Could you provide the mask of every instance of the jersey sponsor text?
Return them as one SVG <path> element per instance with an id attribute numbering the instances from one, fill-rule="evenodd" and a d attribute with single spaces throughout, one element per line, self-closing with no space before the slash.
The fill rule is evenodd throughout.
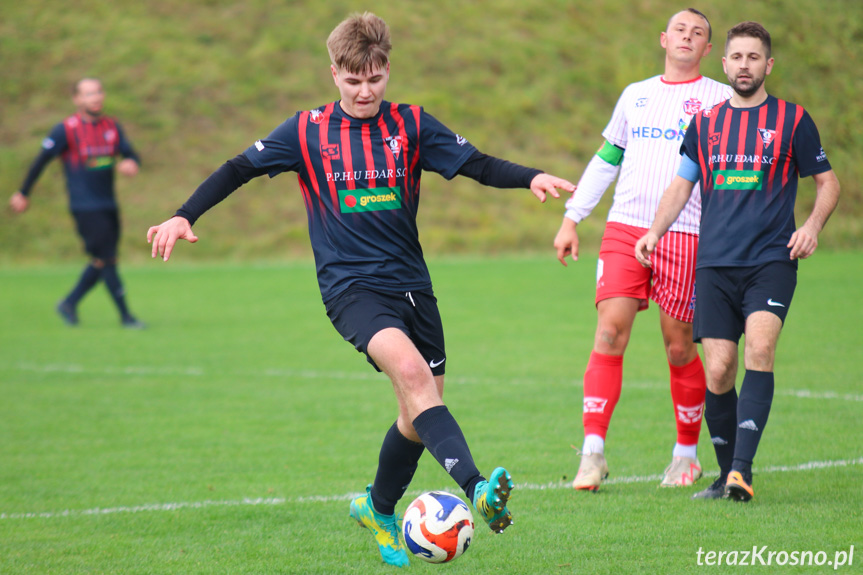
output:
<path id="1" fill-rule="evenodd" d="M 352 213 L 398 209 L 402 207 L 401 196 L 401 189 L 398 187 L 383 187 L 381 188 L 346 190 L 339 191 L 339 199 L 340 211 L 343 213 Z"/>

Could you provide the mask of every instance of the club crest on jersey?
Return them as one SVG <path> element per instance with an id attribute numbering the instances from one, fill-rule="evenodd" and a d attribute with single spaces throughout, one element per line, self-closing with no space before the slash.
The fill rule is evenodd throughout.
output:
<path id="1" fill-rule="evenodd" d="M 323 119 L 324 115 L 322 111 L 317 109 L 309 111 L 310 116 L 309 117 L 310 121 L 315 124 L 320 124 Z"/>
<path id="2" fill-rule="evenodd" d="M 689 115 L 695 115 L 700 111 L 702 104 L 697 98 L 691 98 L 683 103 L 684 112 Z"/>
<path id="3" fill-rule="evenodd" d="M 116 137 L 116 132 L 113 130 L 109 129 L 104 132 L 104 140 L 110 143 L 114 141 Z"/>
<path id="4" fill-rule="evenodd" d="M 320 147 L 322 158 L 329 160 L 340 160 L 340 150 L 338 144 L 327 144 Z"/>
<path id="5" fill-rule="evenodd" d="M 385 138 L 385 142 L 388 147 L 393 154 L 394 158 L 398 160 L 400 155 L 401 150 L 401 146 L 402 136 L 390 136 Z"/>
<path id="6" fill-rule="evenodd" d="M 773 140 L 775 136 L 775 130 L 766 129 L 762 128 L 757 128 L 765 147 L 769 147 Z"/>

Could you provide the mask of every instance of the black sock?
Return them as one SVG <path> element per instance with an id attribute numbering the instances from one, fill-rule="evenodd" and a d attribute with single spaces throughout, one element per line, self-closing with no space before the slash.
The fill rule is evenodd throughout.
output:
<path id="1" fill-rule="evenodd" d="M 396 503 L 400 500 L 410 483 L 418 465 L 419 460 L 424 450 L 423 444 L 414 442 L 405 437 L 398 429 L 395 422 L 385 436 L 379 456 L 379 463 L 375 479 L 370 494 L 374 508 L 380 513 L 386 515 L 394 515 Z"/>
<path id="2" fill-rule="evenodd" d="M 428 450 L 463 490 L 472 503 L 474 489 L 477 483 L 483 479 L 474 462 L 465 438 L 458 424 L 445 406 L 436 406 L 423 412 L 415 418 L 413 422 L 414 428 Z"/>
<path id="3" fill-rule="evenodd" d="M 101 277 L 101 270 L 90 264 L 85 268 L 73 290 L 66 296 L 65 301 L 74 308 L 78 305 L 79 301 L 94 287 Z"/>
<path id="4" fill-rule="evenodd" d="M 106 264 L 102 271 L 102 276 L 113 300 L 123 319 L 126 319 L 131 317 L 125 301 L 125 294 L 123 286 L 118 273 L 116 264 Z"/>
<path id="5" fill-rule="evenodd" d="M 704 419 L 707 425 L 720 469 L 720 478 L 724 481 L 731 470 L 735 451 L 736 435 L 738 398 L 736 388 L 732 388 L 729 392 L 719 395 L 712 393 L 709 389 L 706 391 Z"/>
<path id="6" fill-rule="evenodd" d="M 732 469 L 741 472 L 747 483 L 751 483 L 751 468 L 758 446 L 769 416 L 774 393 L 774 372 L 764 372 L 747 370 L 743 380 L 737 410 L 737 421 L 736 444 Z"/>

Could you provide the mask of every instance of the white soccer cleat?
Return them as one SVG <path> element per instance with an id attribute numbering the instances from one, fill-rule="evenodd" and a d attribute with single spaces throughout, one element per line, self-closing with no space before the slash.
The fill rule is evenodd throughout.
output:
<path id="1" fill-rule="evenodd" d="M 663 478 L 660 485 L 663 487 L 673 487 L 688 486 L 694 484 L 702 475 L 702 468 L 697 458 L 693 458 L 676 456 L 665 470 Z"/>
<path id="2" fill-rule="evenodd" d="M 596 491 L 604 479 L 608 477 L 609 472 L 606 460 L 603 453 L 592 453 L 590 454 L 582 454 L 581 460 L 578 472 L 572 485 L 574 489 L 581 490 Z"/>

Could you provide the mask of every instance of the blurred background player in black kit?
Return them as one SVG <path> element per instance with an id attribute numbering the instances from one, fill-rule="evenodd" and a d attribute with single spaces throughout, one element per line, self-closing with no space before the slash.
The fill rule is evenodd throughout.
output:
<path id="1" fill-rule="evenodd" d="M 76 83 L 72 99 L 78 111 L 55 126 L 43 141 L 41 151 L 32 164 L 21 189 L 10 198 L 10 205 L 14 212 L 21 213 L 28 209 L 31 189 L 48 163 L 57 156 L 61 157 L 66 177 L 70 210 L 87 253 L 92 258 L 74 288 L 57 306 L 57 311 L 68 325 L 78 325 L 77 306 L 81 300 L 100 280 L 104 281 L 120 314 L 122 326 L 139 330 L 145 326 L 130 313 L 126 302 L 124 289 L 117 270 L 117 255 L 120 232 L 119 212 L 114 189 L 114 169 L 127 176 L 134 176 L 138 173 L 139 159 L 116 120 L 102 114 L 105 95 L 101 82 L 93 78 L 84 78 Z M 124 159 L 117 162 L 118 155 Z"/>
<path id="2" fill-rule="evenodd" d="M 385 22 L 371 13 L 351 16 L 336 27 L 327 41 L 333 78 L 341 99 L 291 116 L 265 139 L 259 140 L 204 181 L 174 217 L 148 230 L 153 255 L 168 260 L 177 240 L 198 241 L 191 228 L 198 217 L 254 177 L 296 171 L 306 208 L 320 291 L 329 318 L 340 334 L 391 380 L 399 408 L 398 420 L 385 433 L 374 483 L 350 504 L 350 516 L 373 533 L 384 562 L 404 567 L 409 561 L 400 537 L 395 507 L 410 483 L 423 451 L 427 449 L 459 486 L 492 530 L 500 533 L 513 522 L 507 504 L 513 484 L 507 469 L 496 467 L 486 479 L 479 471 L 460 427 L 442 400 L 446 356 L 443 328 L 432 284 L 419 241 L 416 221 L 422 171 L 434 171 L 449 179 L 461 174 L 496 188 L 527 188 L 543 202 L 548 194 L 559 198 L 558 188 L 572 192 L 576 186 L 566 180 L 482 154 L 464 138 L 450 130 L 418 106 L 384 101 L 390 70 L 390 32 Z M 505 398 L 494 395 L 477 399 L 491 414 Z M 498 421 L 499 433 L 505 436 L 507 423 Z"/>

